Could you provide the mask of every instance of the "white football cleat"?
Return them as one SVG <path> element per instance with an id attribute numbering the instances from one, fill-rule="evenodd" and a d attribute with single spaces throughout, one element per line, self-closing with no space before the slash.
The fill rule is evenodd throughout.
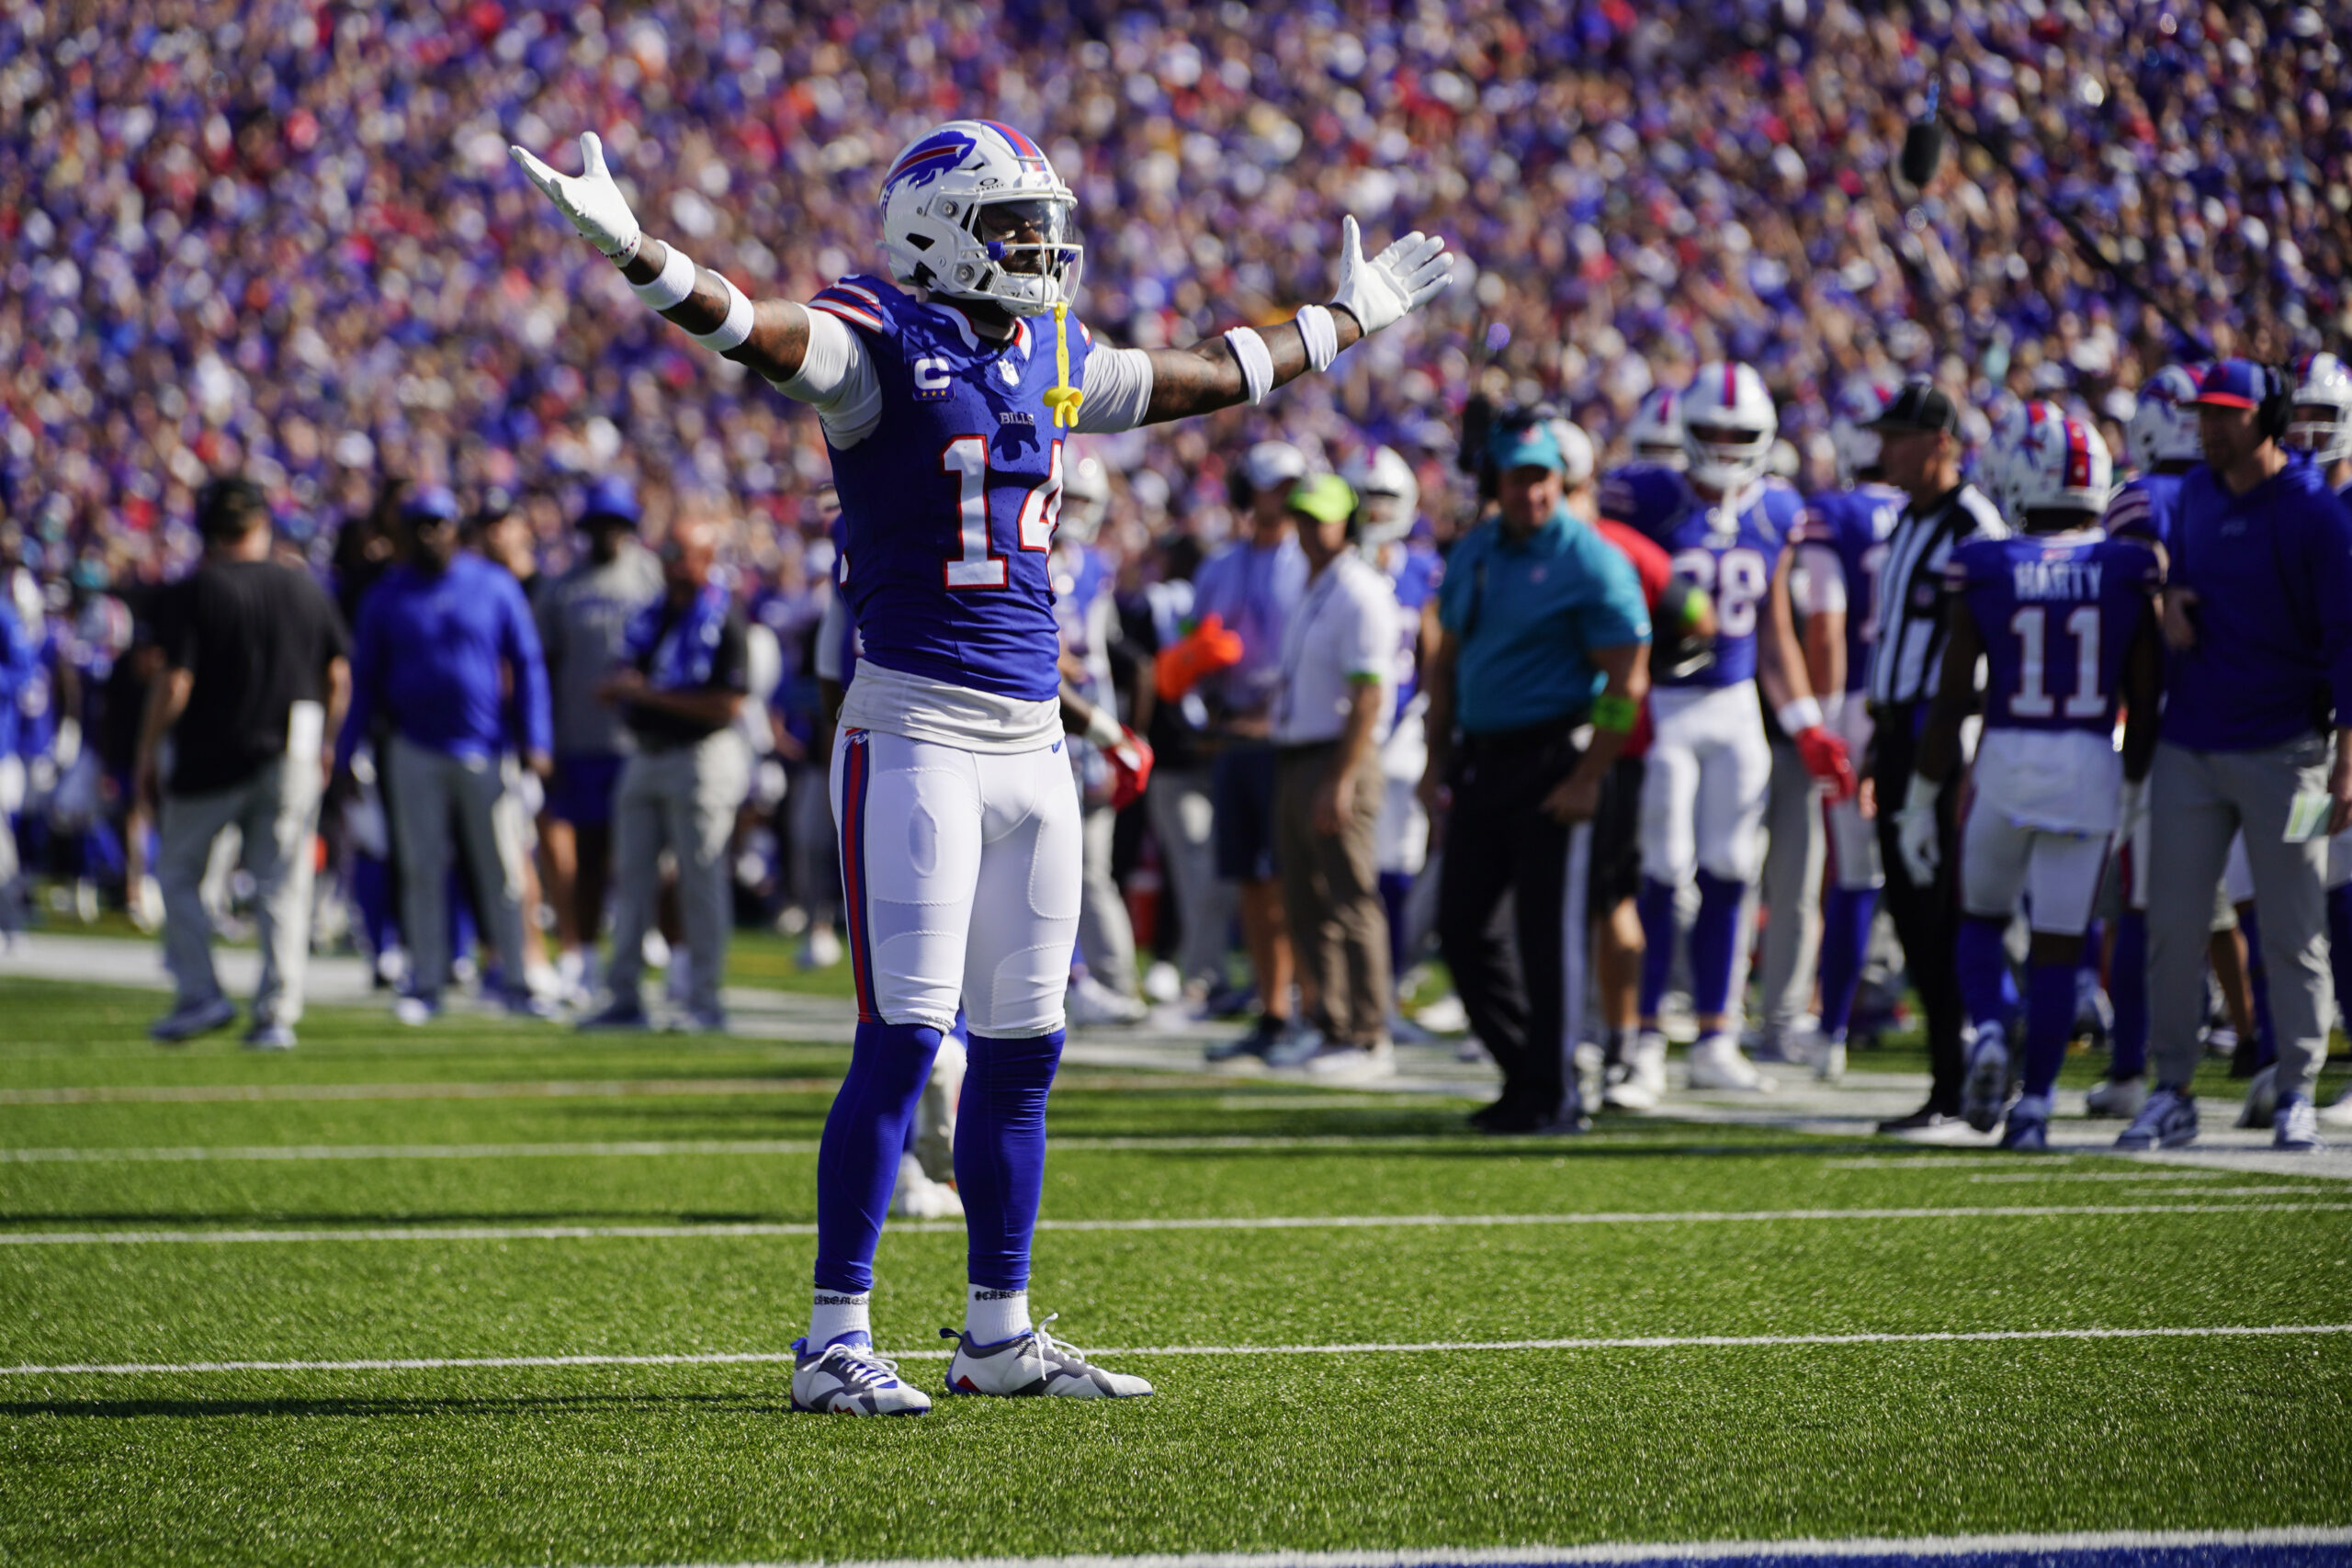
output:
<path id="1" fill-rule="evenodd" d="M 1962 1115 L 1972 1128 L 1980 1133 L 1989 1133 L 2000 1126 L 2007 1091 L 2009 1059 L 2004 1032 L 1997 1023 L 1979 1023 L 1968 1049 L 1966 1071 L 1962 1088 Z"/>
<path id="2" fill-rule="evenodd" d="M 820 1351 L 810 1351 L 805 1338 L 794 1341 L 796 1359 L 791 1385 L 791 1406 L 797 1412 L 872 1416 L 923 1415 L 929 1412 L 933 1404 L 927 1394 L 898 1379 L 896 1363 L 881 1357 L 869 1346 L 832 1345 Z"/>
<path id="3" fill-rule="evenodd" d="M 1054 1396 L 1081 1398 L 1125 1398 L 1148 1396 L 1154 1392 L 1150 1384 L 1138 1377 L 1110 1372 L 1089 1364 L 1081 1351 L 1051 1337 L 1046 1330 L 1058 1314 L 1054 1313 L 1034 1326 L 997 1345 L 976 1346 L 967 1334 L 943 1327 L 942 1337 L 958 1342 L 949 1365 L 945 1391 L 950 1395 L 984 1395 L 1002 1397 Z"/>
<path id="4" fill-rule="evenodd" d="M 1143 1021 L 1149 1010 L 1145 1002 L 1118 993 L 1089 975 L 1080 975 L 1070 983 L 1066 997 L 1066 1019 L 1070 1027 L 1129 1025 Z"/>
<path id="5" fill-rule="evenodd" d="M 897 1184 L 889 1210 L 897 1217 L 926 1220 L 963 1218 L 965 1213 L 958 1192 L 952 1185 L 930 1179 L 917 1156 L 912 1151 L 902 1154 Z"/>
<path id="6" fill-rule="evenodd" d="M 2134 1120 L 2144 1105 L 2149 1092 L 2145 1074 L 2126 1078 L 2103 1080 L 2086 1094 L 2085 1115 L 2089 1118 Z"/>
<path id="7" fill-rule="evenodd" d="M 1623 1078 L 1604 1090 L 1602 1103 L 1612 1110 L 1646 1111 L 1656 1109 L 1665 1091 L 1665 1065 L 1667 1043 L 1664 1034 L 1651 1030 L 1638 1036 Z"/>
<path id="8" fill-rule="evenodd" d="M 1689 1086 L 1692 1090 L 1770 1093 L 1777 1088 L 1775 1080 L 1761 1072 L 1742 1055 L 1734 1038 L 1725 1032 L 1704 1036 L 1691 1046 L 1688 1056 Z"/>
<path id="9" fill-rule="evenodd" d="M 2279 1096 L 2275 1111 L 2273 1149 L 2301 1153 L 2324 1153 L 2328 1146 L 2319 1131 L 2315 1109 L 2309 1096 L 2295 1093 Z"/>
<path id="10" fill-rule="evenodd" d="M 1819 1039 L 1813 1059 L 1813 1070 L 1816 1081 L 1834 1084 L 1841 1080 L 1847 1067 L 1847 1043 L 1842 1039 L 1833 1039 L 1824 1036 Z"/>
<path id="11" fill-rule="evenodd" d="M 1368 1048 L 1344 1043 L 1327 1043 L 1305 1064 L 1305 1072 L 1313 1080 L 1334 1083 L 1361 1083 L 1393 1077 L 1396 1069 L 1392 1043 L 1383 1039 Z"/>

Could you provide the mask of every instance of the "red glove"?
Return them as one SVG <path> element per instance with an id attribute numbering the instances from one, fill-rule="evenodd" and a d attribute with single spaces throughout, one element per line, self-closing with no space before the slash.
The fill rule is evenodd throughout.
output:
<path id="1" fill-rule="evenodd" d="M 1831 800 L 1839 803 L 1850 798 L 1857 793 L 1858 784 L 1845 742 L 1819 724 L 1797 731 L 1792 738 L 1804 768 L 1814 779 L 1829 786 Z"/>
<path id="2" fill-rule="evenodd" d="M 1123 728 L 1121 739 L 1117 745 L 1105 749 L 1103 753 L 1114 771 L 1111 804 L 1114 810 L 1122 809 L 1143 796 L 1155 761 L 1153 750 L 1147 741 L 1131 729 Z"/>
<path id="3" fill-rule="evenodd" d="M 1243 653 L 1243 643 L 1239 634 L 1224 628 L 1220 615 L 1212 614 L 1204 617 L 1191 633 L 1159 653 L 1155 663 L 1155 682 L 1160 700 L 1172 703 L 1181 699 L 1199 680 L 1237 664 Z"/>

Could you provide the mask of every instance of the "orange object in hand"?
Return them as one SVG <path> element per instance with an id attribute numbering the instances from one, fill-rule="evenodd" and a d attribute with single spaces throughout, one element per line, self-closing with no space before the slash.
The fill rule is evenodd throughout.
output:
<path id="1" fill-rule="evenodd" d="M 1192 632 L 1159 654 L 1155 666 L 1155 683 L 1160 699 L 1167 702 L 1177 702 L 1201 680 L 1238 663 L 1245 647 L 1238 633 L 1226 629 L 1219 615 L 1212 614 L 1203 618 Z"/>

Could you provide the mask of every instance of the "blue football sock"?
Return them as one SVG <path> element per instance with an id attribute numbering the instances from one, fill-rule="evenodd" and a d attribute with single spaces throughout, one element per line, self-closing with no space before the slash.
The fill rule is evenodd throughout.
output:
<path id="1" fill-rule="evenodd" d="M 2005 1018 L 2014 996 L 2003 941 L 2007 920 L 1964 915 L 1956 940 L 1956 971 L 1965 1015 L 1973 1024 L 1999 1023 Z"/>
<path id="2" fill-rule="evenodd" d="M 820 1143 L 818 1184 L 819 1235 L 815 1282 L 820 1291 L 855 1294 L 871 1290 L 873 1258 L 891 1197 L 914 1108 L 928 1079 L 942 1033 L 929 1026 L 861 1021 L 855 1030 L 850 1070 L 830 1111 Z"/>
<path id="3" fill-rule="evenodd" d="M 2352 883 L 2327 890 L 2326 906 L 2333 974 L 2336 1006 L 2340 1013 L 2352 1018 Z"/>
<path id="4" fill-rule="evenodd" d="M 1696 875 L 1701 899 L 1690 939 L 1694 1010 L 1701 1017 L 1722 1015 L 1727 1011 L 1734 971 L 1736 964 L 1739 915 L 1746 889 L 1743 883 L 1701 870 Z"/>
<path id="5" fill-rule="evenodd" d="M 2052 1089 L 2064 1060 L 2075 1013 L 2075 964 L 2036 964 L 2029 965 L 2027 1013 L 2022 1069 L 2022 1092 L 2029 1096 L 2047 1096 Z"/>
<path id="6" fill-rule="evenodd" d="M 1408 936 L 1407 908 L 1414 884 L 1414 874 L 1403 872 L 1380 872 L 1377 878 L 1377 888 L 1386 919 L 1391 950 L 1391 976 L 1400 981 L 1410 965 L 1411 955 L 1408 950 Z"/>
<path id="7" fill-rule="evenodd" d="M 2147 1009 L 2147 918 L 2144 910 L 2125 910 L 2117 922 L 2115 943 L 2110 963 L 2110 995 L 2115 1013 L 2110 1037 L 2113 1055 L 2109 1076 L 2115 1082 L 2145 1075 L 2149 1021 Z"/>
<path id="8" fill-rule="evenodd" d="M 1820 943 L 1821 1031 L 1826 1038 L 1842 1041 L 1846 1036 L 1865 960 L 1878 895 L 1876 889 L 1832 887 L 1825 902 L 1824 927 Z"/>
<path id="9" fill-rule="evenodd" d="M 2271 1066 L 2277 1060 L 2277 1043 L 2267 984 L 2267 966 L 2264 961 L 2257 911 L 2252 904 L 2240 910 L 2240 927 L 2247 945 L 2247 974 L 2254 1007 L 2256 1035 L 2255 1063 L 2256 1070 Z"/>
<path id="10" fill-rule="evenodd" d="M 371 953 L 379 957 L 398 942 L 390 897 L 390 873 L 388 862 L 363 854 L 353 855 L 349 894 L 357 909 Z"/>
<path id="11" fill-rule="evenodd" d="M 1644 877 L 1637 898 L 1637 914 L 1645 940 L 1639 981 L 1638 1013 L 1643 1020 L 1656 1020 L 1670 976 L 1677 935 L 1674 886 Z"/>
<path id="12" fill-rule="evenodd" d="M 1001 1039 L 972 1034 L 959 1108 L 954 1151 L 957 1187 L 967 1215 L 968 1244 L 967 1274 L 971 1285 L 997 1291 L 1024 1291 L 1028 1283 L 1032 1244 L 1041 1196 L 1046 1148 L 1046 1106 L 1066 1037 L 1062 1031 L 1030 1039 Z"/>

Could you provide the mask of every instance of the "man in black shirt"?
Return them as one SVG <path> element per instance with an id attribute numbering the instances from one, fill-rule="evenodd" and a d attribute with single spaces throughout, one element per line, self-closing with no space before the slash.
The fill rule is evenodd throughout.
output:
<path id="1" fill-rule="evenodd" d="M 598 693 L 617 707 L 638 743 L 620 773 L 614 804 L 615 915 L 607 1009 L 582 1022 L 582 1028 L 641 1029 L 649 1023 L 640 997 L 643 938 L 653 919 L 663 848 L 674 857 L 691 984 L 686 1028 L 700 1032 L 725 1029 L 719 992 L 730 919 L 729 844 L 750 777 L 749 750 L 734 727 L 747 689 L 745 622 L 724 587 L 711 580 L 718 535 L 708 521 L 690 518 L 678 523 L 661 547 L 664 595 L 632 619 L 616 665 Z"/>
<path id="2" fill-rule="evenodd" d="M 300 1010 L 310 930 L 312 849 L 327 755 L 322 741 L 340 725 L 350 690 L 346 631 L 322 591 L 304 573 L 269 559 L 274 532 L 260 489 L 240 478 L 209 483 L 198 498 L 198 525 L 207 547 L 197 570 L 162 594 L 156 608 L 156 636 L 165 660 L 152 684 L 135 765 L 136 788 L 143 801 L 161 799 L 159 874 L 165 911 L 165 959 L 177 988 L 175 1009 L 150 1029 L 157 1042 L 176 1043 L 230 1023 L 236 1012 L 218 984 L 199 886 L 217 836 L 232 824 L 241 830 L 243 864 L 254 878 L 263 963 L 245 1043 L 257 1048 L 290 1049 Z M 164 741 L 171 742 L 168 777 L 164 776 Z"/>

